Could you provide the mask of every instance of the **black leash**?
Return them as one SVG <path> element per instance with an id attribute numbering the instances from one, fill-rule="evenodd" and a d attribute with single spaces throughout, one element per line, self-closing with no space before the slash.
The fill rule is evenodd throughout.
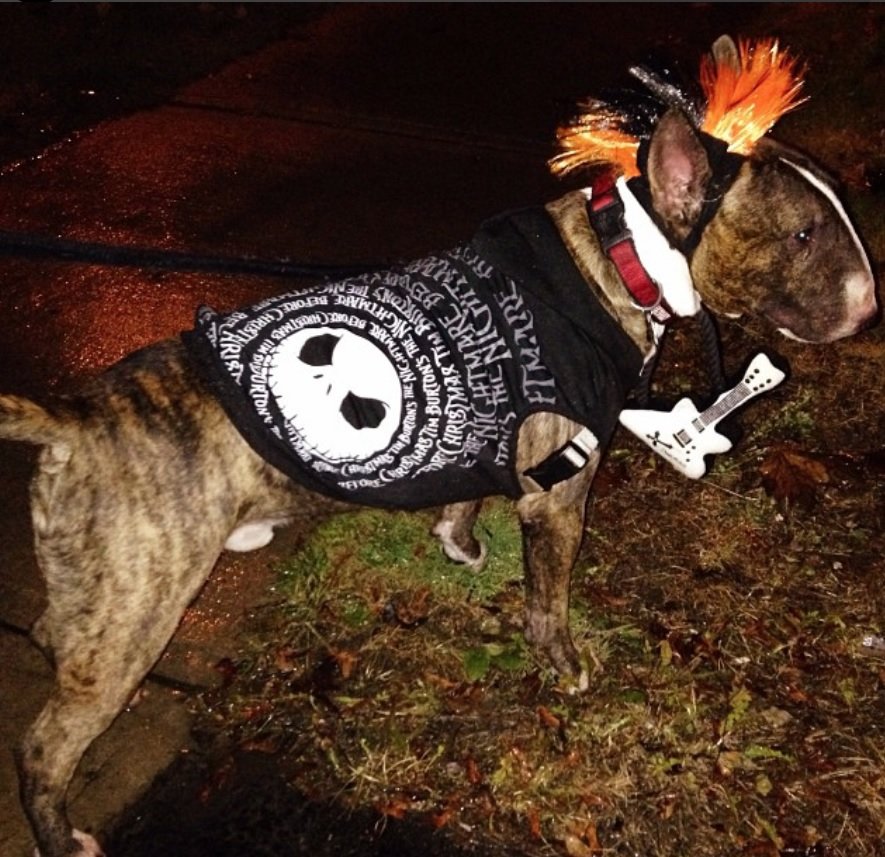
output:
<path id="1" fill-rule="evenodd" d="M 703 306 L 694 318 L 699 326 L 701 340 L 712 396 L 716 397 L 726 389 L 727 384 L 724 373 L 720 336 L 712 314 Z M 658 363 L 662 347 L 658 347 L 653 355 L 643 367 L 633 395 L 639 408 L 648 408 L 650 403 L 650 392 L 651 380 Z"/>
<path id="2" fill-rule="evenodd" d="M 707 365 L 708 374 L 714 396 L 718 395 L 724 391 L 727 385 L 724 373 L 720 336 L 712 315 L 706 308 L 702 307 L 697 318 L 700 327 L 701 337 Z"/>
<path id="3" fill-rule="evenodd" d="M 344 278 L 378 270 L 385 266 L 376 264 L 347 266 L 305 263 L 294 261 L 287 257 L 271 259 L 248 256 L 208 256 L 172 250 L 159 250 L 147 247 L 114 245 L 43 236 L 35 234 L 0 230 L 0 255 L 128 267 L 209 273 L 245 274 L 297 278 Z"/>
<path id="4" fill-rule="evenodd" d="M 269 259 L 250 256 L 214 256 L 136 246 L 114 245 L 43 236 L 38 234 L 0 230 L 0 255 L 117 266 L 204 273 L 245 274 L 293 278 L 334 279 L 356 276 L 390 266 L 381 264 L 348 266 L 296 262 L 287 257 Z M 701 337 L 713 393 L 717 395 L 726 388 L 719 336 L 712 315 L 703 306 L 696 317 L 700 327 Z M 633 396 L 640 407 L 649 407 L 651 381 L 661 349 L 659 347 L 652 359 L 644 366 Z"/>

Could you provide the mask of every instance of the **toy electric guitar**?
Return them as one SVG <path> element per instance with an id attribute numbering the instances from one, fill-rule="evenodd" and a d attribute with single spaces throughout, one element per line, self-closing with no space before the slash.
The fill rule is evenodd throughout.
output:
<path id="1" fill-rule="evenodd" d="M 686 476 L 695 479 L 702 477 L 706 472 L 705 455 L 721 453 L 730 450 L 733 444 L 727 437 L 714 429 L 715 424 L 752 398 L 777 386 L 785 377 L 785 373 L 774 366 L 765 354 L 759 353 L 751 361 L 740 384 L 724 393 L 708 408 L 700 413 L 689 398 L 682 398 L 669 412 L 646 409 L 626 409 L 621 412 L 619 419 L 623 425 Z"/>

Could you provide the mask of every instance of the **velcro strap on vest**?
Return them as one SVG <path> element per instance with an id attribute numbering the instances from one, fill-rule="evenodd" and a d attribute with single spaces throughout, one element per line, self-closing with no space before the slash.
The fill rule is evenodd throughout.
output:
<path id="1" fill-rule="evenodd" d="M 529 477 L 545 491 L 549 491 L 553 486 L 574 476 L 587 466 L 598 447 L 598 439 L 589 429 L 585 428 L 566 444 L 537 465 L 524 471 L 524 475 Z"/>

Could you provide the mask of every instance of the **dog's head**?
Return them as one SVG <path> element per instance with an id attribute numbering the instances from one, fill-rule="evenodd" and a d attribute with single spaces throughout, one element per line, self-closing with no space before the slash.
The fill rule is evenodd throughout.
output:
<path id="1" fill-rule="evenodd" d="M 644 140 L 625 131 L 624 116 L 595 101 L 576 123 L 560 133 L 563 152 L 551 163 L 557 173 L 590 163 L 612 162 L 646 188 L 651 212 L 670 241 L 687 255 L 697 291 L 714 311 L 730 315 L 753 313 L 766 317 L 785 335 L 808 342 L 828 342 L 856 333 L 872 323 L 878 314 L 874 279 L 865 250 L 828 177 L 805 156 L 764 136 L 780 115 L 798 104 L 801 81 L 793 60 L 772 42 L 738 47 L 726 36 L 717 41 L 701 75 L 706 98 L 700 105 L 668 85 L 637 73 L 667 105 Z"/>

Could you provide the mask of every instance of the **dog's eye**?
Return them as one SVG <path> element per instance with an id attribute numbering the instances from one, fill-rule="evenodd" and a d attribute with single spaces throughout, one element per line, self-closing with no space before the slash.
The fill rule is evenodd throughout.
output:
<path id="1" fill-rule="evenodd" d="M 806 247 L 810 245 L 814 239 L 815 225 L 810 225 L 796 232 L 791 236 L 793 241 L 800 247 Z"/>

